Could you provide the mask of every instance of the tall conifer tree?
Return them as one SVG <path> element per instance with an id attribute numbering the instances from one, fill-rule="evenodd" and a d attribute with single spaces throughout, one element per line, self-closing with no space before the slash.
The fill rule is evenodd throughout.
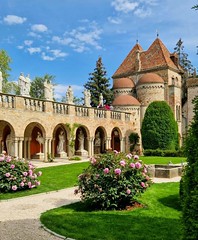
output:
<path id="1" fill-rule="evenodd" d="M 110 85 L 109 80 L 106 76 L 106 74 L 107 74 L 104 66 L 102 62 L 102 58 L 100 57 L 99 57 L 96 63 L 96 67 L 94 70 L 94 72 L 89 74 L 90 76 L 89 80 L 88 81 L 84 86 L 86 89 L 90 90 L 91 96 L 91 105 L 94 107 L 98 106 L 99 102 L 99 97 L 101 93 L 102 93 L 104 101 L 104 104 L 111 104 L 113 97 L 113 93 L 111 89 L 110 90 Z"/>

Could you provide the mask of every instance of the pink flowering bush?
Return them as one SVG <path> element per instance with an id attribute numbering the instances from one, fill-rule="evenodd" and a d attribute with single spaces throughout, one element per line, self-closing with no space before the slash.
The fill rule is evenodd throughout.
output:
<path id="1" fill-rule="evenodd" d="M 140 159 L 136 156 L 135 158 L 130 154 L 125 155 L 124 153 L 113 152 L 111 153 L 103 154 L 96 158 L 91 157 L 89 166 L 78 178 L 78 187 L 74 192 L 81 194 L 82 201 L 88 204 L 89 208 L 94 209 L 106 210 L 117 209 L 124 209 L 128 206 L 133 205 L 136 196 L 144 192 L 150 185 L 151 181 L 147 173 L 146 167 Z"/>
<path id="2" fill-rule="evenodd" d="M 39 182 L 38 177 L 43 173 L 39 172 L 36 172 L 34 167 L 30 162 L 23 160 L 15 159 L 10 156 L 6 156 L 4 154 L 0 155 L 0 193 L 11 192 L 15 192 L 21 190 L 30 189 L 40 185 L 40 180 Z"/>

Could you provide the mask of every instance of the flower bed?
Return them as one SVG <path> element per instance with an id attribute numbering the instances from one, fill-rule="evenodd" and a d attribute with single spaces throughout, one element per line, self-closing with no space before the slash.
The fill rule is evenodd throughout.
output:
<path id="1" fill-rule="evenodd" d="M 7 156 L 3 154 L 1 155 L 0 156 L 0 193 L 10 192 L 14 191 L 13 192 L 21 190 L 30 189 L 40 185 L 40 180 L 39 182 L 38 177 L 42 174 L 40 171 L 36 173 L 35 167 L 29 162 L 25 160 L 21 159 L 17 159 L 10 156 Z"/>
<path id="2" fill-rule="evenodd" d="M 124 209 L 128 206 L 132 205 L 134 201 L 135 196 L 142 193 L 150 186 L 151 182 L 150 177 L 148 176 L 146 167 L 136 154 L 134 157 L 130 154 L 126 155 L 123 153 L 119 153 L 116 151 L 107 154 L 103 154 L 96 158 L 92 157 L 90 160 L 90 166 L 79 176 L 78 183 L 78 189 L 75 190 L 76 194 L 80 192 L 82 201 L 83 201 L 89 205 L 89 208 L 96 209 L 106 210 L 113 209 Z"/>

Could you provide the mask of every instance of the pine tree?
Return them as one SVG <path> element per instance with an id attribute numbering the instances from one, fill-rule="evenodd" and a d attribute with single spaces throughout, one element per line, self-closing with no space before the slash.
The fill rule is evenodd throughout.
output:
<path id="1" fill-rule="evenodd" d="M 89 74 L 90 76 L 89 80 L 88 81 L 84 86 L 87 90 L 90 90 L 91 96 L 91 105 L 94 107 L 98 106 L 100 93 L 102 93 L 104 101 L 104 104 L 111 104 L 113 97 L 113 93 L 111 89 L 109 88 L 110 86 L 109 80 L 106 76 L 106 71 L 104 66 L 102 62 L 102 58 L 100 57 L 99 57 L 96 63 L 96 67 L 94 70 L 94 72 Z"/>
<path id="2" fill-rule="evenodd" d="M 187 91 L 186 82 L 190 74 L 191 75 L 192 75 L 194 71 L 193 65 L 192 65 L 190 60 L 188 58 L 188 54 L 184 52 L 184 49 L 183 42 L 180 37 L 178 42 L 176 43 L 176 47 L 174 49 L 175 51 L 178 55 L 179 59 L 179 63 L 182 68 L 183 68 L 184 72 L 183 76 L 182 77 L 182 104 L 184 104 L 186 102 L 187 98 Z"/>

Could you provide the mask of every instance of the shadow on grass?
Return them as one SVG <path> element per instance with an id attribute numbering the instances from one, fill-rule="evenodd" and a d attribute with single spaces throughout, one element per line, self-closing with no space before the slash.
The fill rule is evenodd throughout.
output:
<path id="1" fill-rule="evenodd" d="M 73 238 L 77 240 L 122 240 L 120 239 L 129 240 L 138 240 L 142 239 L 153 240 L 177 240 L 181 239 L 181 224 L 179 218 L 169 218 L 165 216 L 159 216 L 148 214 L 142 209 L 137 209 L 134 211 L 87 211 L 83 203 L 79 202 L 70 205 L 61 207 L 55 211 L 48 211 L 41 216 L 42 223 L 48 228 L 66 237 Z"/>
<path id="2" fill-rule="evenodd" d="M 180 198 L 179 198 L 178 194 L 173 194 L 175 195 L 171 195 L 164 198 L 159 199 L 158 201 L 163 204 L 163 205 L 174 209 L 180 211 L 182 210 L 180 202 Z"/>

